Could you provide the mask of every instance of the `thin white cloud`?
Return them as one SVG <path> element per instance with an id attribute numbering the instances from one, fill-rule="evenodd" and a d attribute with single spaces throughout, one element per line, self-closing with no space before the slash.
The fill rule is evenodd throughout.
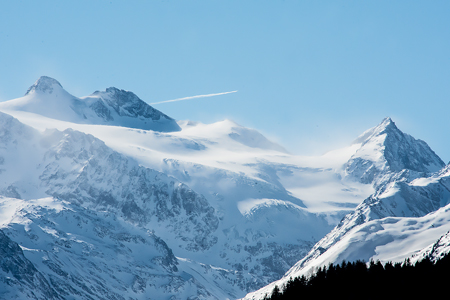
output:
<path id="1" fill-rule="evenodd" d="M 203 98 L 217 96 L 233 93 L 237 93 L 237 89 L 236 91 L 232 91 L 219 93 L 211 94 L 199 95 L 187 97 L 180 98 L 169 100 L 159 102 L 151 103 L 150 104 L 152 105 L 165 103 L 181 101 L 195 99 L 199 98 Z"/>

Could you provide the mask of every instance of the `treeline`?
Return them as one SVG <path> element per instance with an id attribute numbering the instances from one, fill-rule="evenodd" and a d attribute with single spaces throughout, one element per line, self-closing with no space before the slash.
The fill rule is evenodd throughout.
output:
<path id="1" fill-rule="evenodd" d="M 339 265 L 331 264 L 327 267 L 319 268 L 315 274 L 308 278 L 304 276 L 289 280 L 286 285 L 281 288 L 276 286 L 270 296 L 266 295 L 265 300 L 296 299 L 419 299 L 450 299 L 450 278 L 450 257 L 448 253 L 434 264 L 428 257 L 419 262 L 413 264 L 408 260 L 402 263 L 394 263 L 389 262 L 384 265 L 378 261 L 371 261 L 368 266 L 364 261 L 348 262 L 343 262 Z"/>

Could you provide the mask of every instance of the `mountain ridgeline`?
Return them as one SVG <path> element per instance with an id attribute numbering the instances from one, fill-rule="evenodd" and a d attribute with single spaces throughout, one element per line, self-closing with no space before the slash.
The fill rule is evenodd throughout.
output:
<path id="1" fill-rule="evenodd" d="M 352 145 L 317 157 L 305 157 L 292 154 L 257 131 L 226 120 L 210 124 L 188 121 L 177 121 L 150 106 L 131 92 L 111 87 L 84 97 L 76 97 L 67 92 L 57 80 L 43 76 L 22 97 L 0 103 L 0 295 L 0 299 L 238 299 L 261 299 L 271 296 L 275 285 L 280 288 L 294 283 L 289 278 L 308 278 L 318 270 L 317 276 L 323 276 L 325 267 L 345 260 L 350 263 L 332 269 L 362 268 L 356 261 L 380 260 L 384 264 L 393 260 L 392 268 L 399 268 L 396 263 L 410 258 L 411 264 L 428 257 L 433 261 L 450 250 L 450 170 L 426 143 L 402 132 L 389 117 L 359 136 Z M 364 269 L 368 276 L 374 272 Z"/>
<path id="2" fill-rule="evenodd" d="M 175 120 L 155 109 L 137 97 L 134 93 L 112 87 L 108 88 L 104 91 L 96 91 L 90 96 L 78 98 L 67 92 L 57 80 L 46 76 L 42 76 L 29 88 L 24 97 L 19 98 L 0 103 L 0 110 L 24 111 L 39 114 L 49 118 L 83 124 L 93 124 L 119 126 L 165 132 L 179 131 L 180 129 Z"/>

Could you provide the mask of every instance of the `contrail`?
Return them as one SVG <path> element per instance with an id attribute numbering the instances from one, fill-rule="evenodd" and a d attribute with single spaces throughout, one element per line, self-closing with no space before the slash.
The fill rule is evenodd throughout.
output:
<path id="1" fill-rule="evenodd" d="M 193 99 L 200 98 L 210 97 L 222 95 L 233 93 L 237 93 L 237 89 L 236 91 L 232 91 L 220 93 L 211 94 L 199 95 L 187 97 L 180 98 L 169 100 L 159 102 L 151 103 L 150 104 L 152 105 L 165 103 L 174 102 L 180 101 Z"/>

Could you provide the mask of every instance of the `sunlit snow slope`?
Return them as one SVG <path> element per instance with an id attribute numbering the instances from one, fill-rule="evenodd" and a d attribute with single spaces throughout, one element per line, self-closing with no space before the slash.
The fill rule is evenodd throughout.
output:
<path id="1" fill-rule="evenodd" d="M 257 291 L 246 295 L 247 299 L 261 299 L 272 291 L 275 285 L 282 286 L 292 277 L 311 274 L 316 268 L 333 263 L 340 263 L 344 260 L 349 261 L 363 260 L 402 261 L 407 258 L 419 259 L 425 255 L 440 256 L 448 246 L 444 244 L 448 238 L 446 233 L 450 230 L 449 214 L 450 190 L 449 167 L 444 164 L 425 143 L 400 132 L 391 119 L 385 119 L 380 125 L 362 135 L 364 139 L 362 146 L 352 157 L 346 167 L 346 172 L 360 180 L 364 181 L 370 178 L 375 186 L 375 192 L 362 202 L 354 211 L 345 216 L 335 228 L 316 244 L 304 258 L 298 262 L 279 280 Z M 374 155 L 373 149 L 380 149 L 384 155 Z"/>

